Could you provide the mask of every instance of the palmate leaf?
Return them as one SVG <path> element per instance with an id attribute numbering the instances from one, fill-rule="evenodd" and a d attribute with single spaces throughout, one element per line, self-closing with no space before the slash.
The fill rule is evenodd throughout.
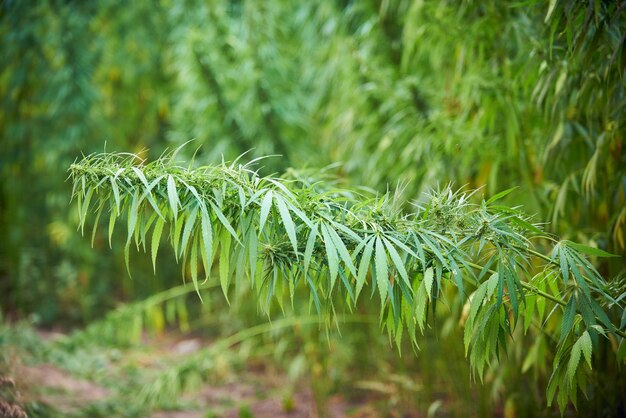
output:
<path id="1" fill-rule="evenodd" d="M 334 315 L 337 302 L 352 308 L 371 276 L 371 293 L 379 293 L 381 321 L 398 345 L 405 334 L 416 345 L 415 326 L 424 332 L 428 305 L 435 312 L 439 298 L 455 289 L 458 298 L 465 300 L 465 289 L 474 290 L 467 314 L 464 342 L 473 370 L 481 376 L 494 357 L 504 350 L 520 310 L 524 314 L 527 331 L 535 314 L 541 322 L 547 309 L 552 312 L 563 306 L 559 347 L 569 341 L 581 322 L 596 334 L 626 336 L 611 320 L 596 298 L 606 298 L 612 305 L 618 303 L 602 291 L 605 281 L 584 256 L 602 256 L 601 252 L 563 242 L 557 244 L 550 258 L 535 251 L 529 238 L 542 232 L 527 223 L 517 209 L 505 210 L 483 202 L 473 205 L 467 195 L 447 189 L 431 195 L 417 212 L 401 212 L 388 196 L 368 197 L 344 191 L 314 191 L 308 186 L 275 178 L 263 178 L 244 167 L 222 165 L 193 168 L 183 168 L 166 159 L 136 166 L 136 159 L 114 154 L 92 155 L 71 166 L 74 196 L 80 206 L 80 230 L 95 207 L 96 218 L 109 207 L 109 242 L 119 215 L 126 214 L 127 238 L 124 253 L 126 267 L 130 269 L 130 242 L 145 249 L 148 233 L 152 229 L 150 251 L 154 270 L 165 223 L 169 223 L 170 244 L 196 289 L 200 287 L 198 272 L 202 267 L 208 280 L 214 258 L 219 252 L 219 284 L 227 300 L 233 274 L 237 285 L 247 275 L 261 307 L 267 311 L 274 299 L 283 309 L 285 295 L 293 300 L 299 286 L 308 290 L 310 303 L 320 315 Z M 580 376 L 579 357 L 591 365 L 592 335 L 584 330 L 571 357 L 556 364 L 557 378 L 550 391 Z M 459 221 L 442 223 L 438 217 L 445 212 Z"/>

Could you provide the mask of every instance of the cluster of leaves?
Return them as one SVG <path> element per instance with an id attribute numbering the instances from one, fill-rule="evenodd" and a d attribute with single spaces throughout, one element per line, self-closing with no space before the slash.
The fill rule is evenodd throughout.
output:
<path id="1" fill-rule="evenodd" d="M 564 307 L 561 336 L 549 397 L 559 388 L 559 405 L 564 408 L 569 397 L 575 398 L 577 383 L 582 385 L 584 369 L 577 364 L 581 352 L 589 353 L 588 339 L 597 341 L 599 335 L 623 338 L 624 332 L 615 327 L 597 300 L 608 300 L 621 315 L 623 310 L 607 291 L 606 282 L 584 255 L 609 256 L 606 252 L 566 241 L 556 243 L 551 258 L 536 251 L 530 237 L 547 238 L 538 227 L 527 220 L 520 211 L 495 204 L 508 190 L 480 203 L 472 203 L 471 193 L 454 192 L 449 188 L 430 195 L 410 213 L 404 212 L 394 195 L 370 196 L 353 191 L 329 188 L 320 183 L 260 176 L 248 165 L 234 163 L 193 168 L 177 165 L 170 154 L 146 164 L 133 154 L 104 153 L 89 156 L 69 167 L 82 228 L 90 214 L 95 214 L 94 236 L 100 215 L 109 213 L 109 236 L 125 214 L 127 231 L 125 254 L 128 271 L 131 246 L 150 250 L 154 266 L 166 223 L 169 227 L 169 240 L 178 261 L 198 292 L 203 278 L 209 280 L 214 262 L 218 257 L 219 282 L 227 301 L 230 287 L 254 289 L 262 311 L 269 313 L 274 299 L 283 310 L 286 298 L 293 302 L 296 288 L 303 287 L 309 290 L 309 306 L 329 321 L 336 317 L 338 300 L 343 308 L 354 309 L 366 284 L 370 285 L 372 299 L 377 292 L 380 305 L 380 321 L 398 345 L 405 334 L 417 348 L 416 328 L 424 330 L 429 304 L 434 308 L 448 287 L 453 287 L 461 300 L 470 295 L 470 308 L 465 326 L 465 339 L 471 363 L 481 377 L 485 366 L 502 353 L 522 314 L 529 323 L 538 311 L 541 321 L 548 303 Z M 567 343 L 577 335 L 577 341 L 572 347 Z"/>

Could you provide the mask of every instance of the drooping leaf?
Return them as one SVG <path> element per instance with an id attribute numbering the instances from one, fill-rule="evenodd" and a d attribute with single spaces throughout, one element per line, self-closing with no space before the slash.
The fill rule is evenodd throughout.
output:
<path id="1" fill-rule="evenodd" d="M 329 294 L 331 293 L 335 283 L 338 274 L 339 266 L 339 260 L 336 248 L 328 232 L 327 227 L 324 223 L 320 224 L 320 225 L 326 252 L 327 259 L 329 271 L 329 277 L 330 281 Z"/>
<path id="2" fill-rule="evenodd" d="M 371 258 L 374 247 L 375 239 L 374 237 L 369 237 L 363 251 L 359 265 L 356 284 L 356 297 L 357 299 L 364 285 L 368 271 L 369 271 L 370 267 Z"/>
<path id="3" fill-rule="evenodd" d="M 262 201 L 261 206 L 259 225 L 259 231 L 262 231 L 264 227 L 271 209 L 272 203 L 272 191 L 270 190 L 266 192 L 266 193 Z"/>
<path id="4" fill-rule="evenodd" d="M 376 241 L 375 259 L 376 277 L 378 282 L 377 284 L 381 301 L 383 305 L 387 296 L 387 287 L 389 282 L 389 278 L 387 260 L 387 255 L 385 251 L 384 245 L 381 238 L 377 236 Z"/>
<path id="5" fill-rule="evenodd" d="M 151 250 L 153 269 L 156 275 L 156 263 L 157 253 L 159 248 L 160 240 L 165 222 L 164 218 L 158 218 L 155 224 L 153 231 L 151 246 Z"/>
<path id="6" fill-rule="evenodd" d="M 282 221 L 288 236 L 293 248 L 297 257 L 298 251 L 298 242 L 297 242 L 295 225 L 287 207 L 283 199 L 278 195 L 274 196 L 274 201 L 278 209 Z"/>
<path id="7" fill-rule="evenodd" d="M 178 213 L 179 199 L 174 178 L 171 174 L 170 176 L 169 174 L 167 182 L 167 191 L 170 207 L 172 211 L 172 215 L 173 219 L 177 219 Z"/>

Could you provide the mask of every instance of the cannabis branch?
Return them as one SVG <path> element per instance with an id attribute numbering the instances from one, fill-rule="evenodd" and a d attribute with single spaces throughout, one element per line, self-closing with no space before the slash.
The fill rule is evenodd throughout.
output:
<path id="1" fill-rule="evenodd" d="M 434 313 L 438 301 L 451 294 L 466 301 L 464 342 L 472 367 L 479 376 L 504 350 L 517 325 L 527 327 L 560 318 L 558 348 L 548 392 L 550 403 L 558 391 L 557 399 L 562 409 L 569 399 L 576 401 L 577 387 L 583 388 L 597 338 L 611 338 L 621 345 L 618 355 L 624 356 L 624 329 L 626 314 L 588 258 L 610 256 L 607 252 L 567 241 L 554 241 L 518 209 L 497 204 L 511 189 L 480 202 L 473 192 L 453 191 L 450 187 L 431 193 L 409 207 L 391 194 L 377 195 L 367 191 L 336 188 L 332 180 L 319 181 L 319 176 L 293 171 L 285 177 L 259 176 L 251 164 L 236 162 L 201 167 L 181 166 L 169 154 L 147 164 L 131 153 L 106 153 L 87 156 L 70 167 L 74 198 L 77 203 L 81 230 L 90 214 L 95 214 L 92 240 L 103 215 L 108 218 L 109 242 L 116 226 L 125 217 L 126 230 L 125 261 L 130 274 L 130 245 L 150 252 L 155 269 L 160 244 L 165 235 L 181 265 L 184 277 L 189 276 L 197 291 L 202 281 L 211 280 L 214 263 L 224 295 L 228 300 L 231 287 L 254 290 L 261 309 L 268 313 L 274 300 L 281 308 L 302 289 L 308 289 L 309 306 L 329 321 L 338 316 L 335 307 L 339 303 L 352 310 L 360 303 L 378 303 L 381 324 L 399 346 L 404 335 L 417 347 L 417 329 L 424 331 L 430 306 Z M 547 243 L 553 247 L 549 257 L 540 251 Z M 619 327 L 611 320 L 611 316 L 622 317 Z M 364 302 L 359 302 L 365 290 L 371 296 Z"/>

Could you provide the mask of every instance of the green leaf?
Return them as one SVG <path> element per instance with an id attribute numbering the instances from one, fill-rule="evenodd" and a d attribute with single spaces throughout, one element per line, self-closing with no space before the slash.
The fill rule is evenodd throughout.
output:
<path id="1" fill-rule="evenodd" d="M 104 208 L 104 207 L 103 203 L 101 203 L 96 213 L 96 218 L 95 216 L 91 237 L 91 248 L 93 248 L 97 229 L 99 225 L 99 222 L 101 214 Z"/>
<path id="2" fill-rule="evenodd" d="M 487 286 L 487 294 L 486 292 L 487 297 L 491 297 L 494 293 L 495 290 L 499 283 L 499 277 L 498 273 L 493 273 L 487 281 L 488 285 Z"/>
<path id="3" fill-rule="evenodd" d="M 109 218 L 108 233 L 109 247 L 112 248 L 112 237 L 114 230 L 115 225 L 117 216 L 117 210 L 115 206 L 111 208 L 110 216 Z"/>
<path id="4" fill-rule="evenodd" d="M 321 230 L 325 246 L 326 251 L 329 270 L 330 282 L 329 294 L 331 293 L 335 283 L 338 274 L 339 262 L 337 251 L 324 223 L 321 223 Z"/>
<path id="5" fill-rule="evenodd" d="M 316 222 L 313 226 L 309 232 L 309 234 L 306 245 L 304 255 L 304 266 L 303 273 L 305 276 L 307 275 L 316 241 L 317 235 L 318 224 Z"/>
<path id="6" fill-rule="evenodd" d="M 395 248 L 388 240 L 383 237 L 383 240 L 386 246 L 388 252 L 393 262 L 398 273 L 408 286 L 410 286 L 408 275 L 403 262 L 400 256 Z"/>
<path id="7" fill-rule="evenodd" d="M 525 302 L 524 325 L 524 331 L 527 332 L 532 322 L 536 305 L 537 295 L 532 294 L 525 297 Z"/>
<path id="8" fill-rule="evenodd" d="M 250 279 L 252 283 L 256 273 L 257 262 L 258 258 L 258 242 L 257 233 L 251 225 L 248 237 L 248 242 L 247 242 L 249 253 L 249 265 Z"/>
<path id="9" fill-rule="evenodd" d="M 164 218 L 157 218 L 153 231 L 152 237 L 151 248 L 152 261 L 153 265 L 153 270 L 156 275 L 156 259 L 162 233 L 165 221 Z"/>
<path id="10" fill-rule="evenodd" d="M 591 358 L 592 356 L 592 341 L 589 332 L 585 331 L 581 336 L 577 342 L 580 346 L 584 355 L 586 361 L 589 367 L 592 368 Z"/>
<path id="11" fill-rule="evenodd" d="M 387 295 L 387 287 L 389 282 L 389 278 L 387 262 L 387 256 L 382 239 L 379 237 L 376 238 L 376 242 L 375 263 L 377 283 L 381 301 L 381 305 L 385 306 L 384 305 L 385 300 Z"/>
<path id="12" fill-rule="evenodd" d="M 568 283 L 569 275 L 569 268 L 566 255 L 566 251 L 564 248 L 560 248 L 559 251 L 559 260 L 561 271 L 562 277 L 566 285 Z"/>
<path id="13" fill-rule="evenodd" d="M 220 283 L 223 293 L 228 303 L 230 303 L 228 299 L 228 290 L 230 279 L 230 252 L 231 236 L 223 231 L 220 242 L 220 252 L 219 267 Z"/>
<path id="14" fill-rule="evenodd" d="M 338 253 L 345 265 L 351 273 L 353 277 L 357 277 L 356 268 L 352 261 L 350 254 L 347 249 L 342 239 L 332 227 L 328 226 L 327 231 L 334 244 L 337 249 Z"/>
<path id="15" fill-rule="evenodd" d="M 543 231 L 534 225 L 519 217 L 515 216 L 512 216 L 508 218 L 511 222 L 516 224 L 520 227 L 527 230 L 535 233 L 539 235 L 543 235 L 545 231 Z"/>
<path id="16" fill-rule="evenodd" d="M 78 199 L 79 213 L 79 222 L 81 229 L 81 234 L 84 235 L 84 227 L 86 220 L 87 216 L 87 212 L 90 206 L 90 202 L 93 195 L 93 189 L 89 189 L 86 193 L 84 199 L 84 203 L 83 201 L 81 205 L 81 198 Z"/>
<path id="17" fill-rule="evenodd" d="M 202 255 L 206 278 L 208 278 L 210 273 L 212 262 L 213 243 L 212 226 L 211 220 L 205 205 L 202 205 L 201 210 L 201 231 L 203 248 Z"/>
<path id="18" fill-rule="evenodd" d="M 118 213 L 119 213 L 120 209 L 120 206 L 121 202 L 119 189 L 116 180 L 112 177 L 111 176 L 110 180 L 115 202 L 115 207 Z"/>
<path id="19" fill-rule="evenodd" d="M 228 220 L 218 206 L 216 205 L 211 201 L 209 203 L 214 212 L 219 220 L 226 229 L 235 240 L 240 244 L 242 244 L 241 243 L 237 234 L 233 228 Z"/>
<path id="20" fill-rule="evenodd" d="M 169 203 L 172 210 L 172 215 L 173 219 L 177 219 L 178 214 L 178 210 L 179 200 L 176 188 L 176 184 L 174 179 L 172 175 L 169 174 L 167 184 L 167 191 Z"/>
<path id="21" fill-rule="evenodd" d="M 433 283 L 434 279 L 434 272 L 432 267 L 428 267 L 424 272 L 423 282 L 426 290 L 429 301 L 431 299 Z"/>
<path id="22" fill-rule="evenodd" d="M 274 196 L 274 201 L 277 207 L 287 234 L 293 247 L 295 253 L 297 258 L 298 252 L 298 245 L 296 236 L 296 232 L 294 222 L 284 201 L 279 195 Z"/>
<path id="23" fill-rule="evenodd" d="M 567 368 L 567 376 L 570 383 L 572 383 L 577 370 L 581 355 L 581 344 L 578 340 L 574 345 L 571 351 L 570 357 Z"/>
<path id="24" fill-rule="evenodd" d="M 415 311 L 416 321 L 422 333 L 424 332 L 424 328 L 426 315 L 427 302 L 429 297 L 425 286 L 425 281 L 422 281 L 419 286 L 416 293 L 415 298 Z"/>
<path id="25" fill-rule="evenodd" d="M 186 221 L 182 237 L 181 248 L 181 253 L 187 250 L 187 244 L 193 230 L 195 226 L 197 216 L 199 208 L 197 205 L 191 211 Z"/>
<path id="26" fill-rule="evenodd" d="M 359 265 L 356 284 L 356 297 L 357 299 L 364 285 L 368 270 L 369 272 L 371 258 L 374 246 L 375 238 L 373 237 L 368 239 L 363 252 L 361 258 Z"/>
<path id="27" fill-rule="evenodd" d="M 565 337 L 569 334 L 573 326 L 576 309 L 576 303 L 574 298 L 571 298 L 568 302 L 565 308 L 562 320 L 561 333 L 560 341 L 563 341 Z"/>
<path id="28" fill-rule="evenodd" d="M 272 203 L 272 192 L 270 189 L 265 195 L 262 201 L 261 206 L 259 226 L 259 232 L 262 231 L 269 215 Z"/>
<path id="29" fill-rule="evenodd" d="M 134 233 L 137 224 L 138 214 L 138 194 L 136 190 L 132 198 L 131 205 L 129 206 L 128 217 L 128 228 L 127 240 L 129 243 Z"/>
<path id="30" fill-rule="evenodd" d="M 177 261 L 179 257 L 179 253 L 178 249 L 179 247 L 181 234 L 184 223 L 184 214 L 181 214 L 179 217 L 175 218 L 173 240 L 172 245 L 174 249 L 174 253 Z"/>
<path id="31" fill-rule="evenodd" d="M 490 204 L 504 197 L 509 194 L 513 191 L 519 187 L 517 186 L 510 188 L 496 194 L 489 199 L 488 199 L 486 203 Z"/>
<path id="32" fill-rule="evenodd" d="M 484 281 L 477 289 L 473 294 L 471 299 L 470 306 L 470 310 L 469 319 L 473 322 L 485 298 L 487 291 L 488 283 Z"/>
<path id="33" fill-rule="evenodd" d="M 582 253 L 590 256 L 603 257 L 620 257 L 618 256 L 599 249 L 587 246 L 569 241 L 565 241 L 566 245 Z"/>
<path id="34" fill-rule="evenodd" d="M 198 268 L 197 264 L 198 258 L 198 241 L 197 236 L 193 241 L 191 249 L 190 262 L 190 271 L 194 287 L 201 301 L 202 301 L 202 297 L 199 289 L 198 280 Z"/>
<path id="35" fill-rule="evenodd" d="M 132 167 L 132 169 L 140 180 L 144 184 L 145 188 L 144 192 L 141 197 L 140 202 L 147 198 L 150 204 L 158 215 L 162 216 L 157 204 L 152 195 L 151 191 L 153 187 L 157 184 L 160 178 L 154 181 L 150 184 L 142 171 L 135 167 Z"/>

